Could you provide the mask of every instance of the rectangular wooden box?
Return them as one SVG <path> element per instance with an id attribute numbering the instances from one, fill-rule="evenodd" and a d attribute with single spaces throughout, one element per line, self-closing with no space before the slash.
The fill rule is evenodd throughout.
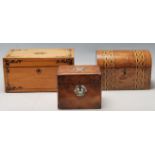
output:
<path id="1" fill-rule="evenodd" d="M 3 62 L 4 66 L 5 88 L 6 92 L 36 92 L 57 91 L 57 69 L 59 65 L 73 65 L 74 63 L 74 50 L 72 49 L 13 49 L 8 52 L 8 54 L 4 57 Z"/>
<path id="2" fill-rule="evenodd" d="M 102 74 L 102 89 L 105 90 L 129 90 L 144 89 L 148 89 L 150 88 L 151 78 L 151 68 L 152 64 L 151 53 L 147 50 L 98 50 L 97 53 L 97 64 L 100 66 Z"/>
<path id="3" fill-rule="evenodd" d="M 97 66 L 60 66 L 58 70 L 58 108 L 63 109 L 96 109 L 101 108 L 101 75 L 100 68 Z"/>

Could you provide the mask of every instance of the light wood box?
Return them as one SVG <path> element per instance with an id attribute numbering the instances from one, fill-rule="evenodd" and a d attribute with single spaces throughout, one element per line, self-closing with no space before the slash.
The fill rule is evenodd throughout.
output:
<path id="1" fill-rule="evenodd" d="M 57 91 L 57 70 L 58 66 L 63 65 L 73 65 L 74 63 L 74 49 L 61 49 L 57 48 L 59 49 L 13 49 L 9 51 L 7 55 L 3 58 L 4 73 L 5 83 L 5 91 L 8 92 L 40 92 Z"/>

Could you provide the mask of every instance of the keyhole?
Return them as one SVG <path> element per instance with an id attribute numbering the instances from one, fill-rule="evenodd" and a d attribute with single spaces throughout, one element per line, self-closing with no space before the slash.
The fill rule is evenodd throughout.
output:
<path id="1" fill-rule="evenodd" d="M 41 69 L 37 69 L 36 71 L 39 75 L 42 71 Z"/>
<path id="2" fill-rule="evenodd" d="M 125 67 L 123 71 L 124 75 L 128 74 L 127 73 L 126 69 Z"/>

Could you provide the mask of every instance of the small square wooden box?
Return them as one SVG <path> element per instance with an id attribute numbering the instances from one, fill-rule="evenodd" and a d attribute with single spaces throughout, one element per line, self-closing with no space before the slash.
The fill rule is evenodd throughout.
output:
<path id="1" fill-rule="evenodd" d="M 100 68 L 97 66 L 60 66 L 58 70 L 58 108 L 63 109 L 97 109 L 101 108 L 101 75 Z"/>
<path id="2" fill-rule="evenodd" d="M 147 50 L 98 50 L 97 53 L 97 64 L 100 66 L 102 74 L 102 89 L 105 90 L 129 90 L 144 89 L 148 89 L 150 88 L 151 78 L 151 72 L 152 62 L 151 53 Z"/>
<path id="3" fill-rule="evenodd" d="M 4 57 L 3 62 L 4 66 L 5 84 L 5 88 L 6 92 L 40 92 L 53 91 L 57 91 L 57 69 L 59 65 L 73 65 L 74 63 L 74 50 L 72 49 L 13 49 Z"/>

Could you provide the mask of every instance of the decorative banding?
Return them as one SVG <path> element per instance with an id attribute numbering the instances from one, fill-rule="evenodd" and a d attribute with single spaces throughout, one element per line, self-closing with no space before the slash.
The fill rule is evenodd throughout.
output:
<path id="1" fill-rule="evenodd" d="M 143 51 L 136 51 L 134 52 L 136 64 L 136 73 L 135 77 L 136 75 L 135 80 L 135 89 L 139 89 L 144 87 L 145 72 L 144 68 L 145 64 L 145 59 Z"/>
<path id="2" fill-rule="evenodd" d="M 107 51 L 102 51 L 103 61 L 104 70 L 102 74 L 103 74 L 102 78 L 102 82 L 103 81 L 105 82 L 102 84 L 104 89 L 106 90 L 113 89 L 113 83 L 112 78 L 110 78 L 108 77 L 113 77 L 113 69 L 115 66 L 114 60 L 114 56 L 113 51 L 109 51 L 111 50 Z M 110 79 L 110 81 L 108 80 Z"/>

